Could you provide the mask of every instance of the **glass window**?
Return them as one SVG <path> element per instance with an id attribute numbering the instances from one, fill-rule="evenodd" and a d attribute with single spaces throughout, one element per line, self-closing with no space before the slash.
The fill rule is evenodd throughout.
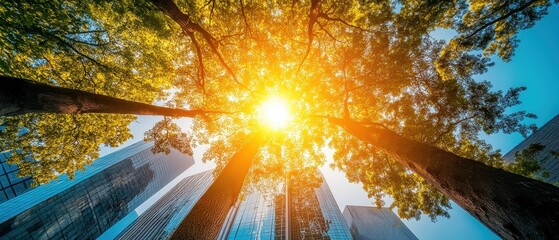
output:
<path id="1" fill-rule="evenodd" d="M 1 190 L 0 193 L 0 203 L 4 202 L 4 201 L 8 200 L 8 199 L 4 190 Z"/>
<path id="2" fill-rule="evenodd" d="M 17 177 L 16 172 L 10 172 L 9 174 L 8 172 L 8 177 L 10 181 L 11 182 L 13 183 L 21 181 L 21 179 Z"/>
<path id="3" fill-rule="evenodd" d="M 24 183 L 22 182 L 19 183 L 14 185 L 13 184 L 13 189 L 17 195 L 21 194 L 27 190 Z"/>
<path id="4" fill-rule="evenodd" d="M 2 162 L 2 166 L 0 166 L 0 172 L 9 172 L 10 170 L 9 164 L 5 163 L 7 162 Z"/>

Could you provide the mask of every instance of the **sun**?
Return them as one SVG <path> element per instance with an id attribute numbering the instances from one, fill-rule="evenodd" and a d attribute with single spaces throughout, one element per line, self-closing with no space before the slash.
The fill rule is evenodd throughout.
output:
<path id="1" fill-rule="evenodd" d="M 259 114 L 259 118 L 262 123 L 266 125 L 275 130 L 283 128 L 290 122 L 291 118 L 290 112 L 287 104 L 285 100 L 277 96 L 273 96 L 268 99 L 261 104 L 258 110 Z"/>

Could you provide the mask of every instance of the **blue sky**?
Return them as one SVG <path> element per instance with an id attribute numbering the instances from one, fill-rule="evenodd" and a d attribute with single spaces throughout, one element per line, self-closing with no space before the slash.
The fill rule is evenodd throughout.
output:
<path id="1" fill-rule="evenodd" d="M 529 122 L 535 123 L 538 127 L 550 120 L 559 113 L 559 6 L 555 5 L 550 8 L 549 14 L 545 17 L 532 28 L 521 32 L 519 35 L 520 43 L 511 62 L 505 63 L 495 58 L 495 65 L 485 74 L 482 77 L 492 82 L 495 89 L 505 90 L 511 87 L 526 86 L 527 90 L 521 94 L 521 104 L 512 110 L 525 110 L 536 114 L 538 118 Z M 497 134 L 486 137 L 487 139 L 496 149 L 502 149 L 506 152 L 522 140 L 522 137 L 518 134 L 507 135 L 503 134 Z"/>
<path id="2" fill-rule="evenodd" d="M 516 111 L 524 110 L 536 114 L 538 118 L 527 122 L 534 123 L 539 127 L 559 113 L 559 6 L 550 7 L 549 14 L 545 17 L 532 28 L 521 32 L 519 36 L 520 43 L 511 62 L 505 63 L 494 57 L 495 65 L 488 72 L 477 79 L 492 81 L 495 90 L 506 90 L 511 87 L 526 86 L 527 90 L 521 94 L 522 104 L 511 110 Z M 451 204 L 454 208 L 450 211 L 451 219 L 439 218 L 435 224 L 428 217 L 424 217 L 419 221 L 413 220 L 404 220 L 405 223 L 419 239 L 499 239 L 493 233 L 455 204 Z M 371 200 L 367 198 L 366 193 L 361 189 L 361 185 L 347 182 L 343 174 L 328 167 L 323 167 L 324 174 L 341 209 L 347 205 L 371 205 Z M 484 137 L 488 142 L 493 145 L 495 149 L 501 149 L 503 154 L 510 150 L 524 138 L 519 134 L 507 134 L 499 133 Z M 160 117 L 140 117 L 137 122 L 133 123 L 130 127 L 134 135 L 134 139 L 129 140 L 120 148 L 141 140 L 144 132 L 150 128 Z M 212 164 L 201 164 L 200 157 L 205 148 L 195 149 L 196 168 L 187 170 L 191 173 L 199 172 L 212 166 Z M 117 149 L 104 148 L 100 154 L 104 155 Z M 184 120 L 184 124 L 188 124 L 188 120 Z"/>

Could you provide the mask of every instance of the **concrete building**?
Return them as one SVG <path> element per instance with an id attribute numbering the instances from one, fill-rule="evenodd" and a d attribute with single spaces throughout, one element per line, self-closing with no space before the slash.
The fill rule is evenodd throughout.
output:
<path id="1" fill-rule="evenodd" d="M 506 154 L 504 156 L 505 162 L 510 162 L 514 161 L 515 153 L 522 150 L 535 143 L 540 143 L 545 145 L 545 149 L 540 153 L 540 158 L 547 158 L 544 167 L 552 174 L 547 181 L 554 182 L 559 182 L 559 159 L 549 156 L 550 150 L 559 151 L 559 114 L 552 119 L 519 144 Z"/>
<path id="2" fill-rule="evenodd" d="M 0 204 L 0 239 L 95 239 L 177 176 L 195 163 L 192 157 L 185 156 L 176 151 L 172 151 L 169 155 L 159 154 L 155 155 L 150 151 L 154 143 L 140 142 L 98 159 L 82 173 L 77 173 L 74 180 L 69 180 L 64 174 L 60 179 L 49 184 L 43 185 Z"/>
<path id="3" fill-rule="evenodd" d="M 397 215 L 387 208 L 379 208 L 364 206 L 346 206 L 343 212 L 343 214 L 349 226 L 353 239 L 358 240 L 417 240 L 417 238 L 397 216 Z"/>

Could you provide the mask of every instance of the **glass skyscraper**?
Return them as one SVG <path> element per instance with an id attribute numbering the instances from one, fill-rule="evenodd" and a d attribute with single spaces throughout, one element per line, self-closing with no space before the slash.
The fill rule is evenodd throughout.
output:
<path id="1" fill-rule="evenodd" d="M 61 176 L 60 180 L 41 186 L 0 204 L 0 239 L 94 239 L 134 209 L 193 164 L 193 159 L 174 150 L 168 155 L 160 154 L 154 155 L 151 151 L 153 143 L 139 142 L 98 159 L 82 173 L 77 173 L 74 180 L 70 180 L 65 176 Z"/>
<path id="2" fill-rule="evenodd" d="M 319 184 L 314 185 L 298 181 L 296 177 L 292 178 L 287 185 L 287 193 L 275 196 L 265 195 L 259 192 L 254 192 L 236 205 L 232 210 L 220 234 L 220 239 L 352 239 L 346 223 L 330 190 L 321 173 L 318 173 Z"/>
<path id="3" fill-rule="evenodd" d="M 26 177 L 20 178 L 16 176 L 19 171 L 18 166 L 13 164 L 7 164 L 6 159 L 10 157 L 11 152 L 7 151 L 8 152 L 0 152 L 0 204 L 6 201 L 24 193 L 32 189 L 31 185 L 32 181 L 32 177 Z"/>
<path id="4" fill-rule="evenodd" d="M 254 192 L 246 197 L 242 202 L 238 202 L 233 208 L 230 213 L 230 215 L 223 226 L 220 235 L 220 239 L 273 239 L 277 236 L 282 234 L 284 229 L 276 229 L 277 226 L 284 223 L 276 220 L 277 214 L 277 210 L 282 207 L 275 203 L 276 198 L 271 195 L 264 195 L 259 192 Z"/>
<path id="5" fill-rule="evenodd" d="M 139 240 L 143 239 L 147 240 L 156 239 L 168 239 L 194 205 L 208 188 L 213 180 L 212 170 L 211 170 L 188 176 L 171 189 L 149 208 L 137 218 L 134 222 L 124 229 L 116 239 L 130 239 Z"/>
<path id="6" fill-rule="evenodd" d="M 397 216 L 397 215 L 387 208 L 380 208 L 364 206 L 347 206 L 344 210 L 343 214 L 350 228 L 353 239 L 358 240 L 417 240 L 417 238 Z"/>
<path id="7" fill-rule="evenodd" d="M 351 239 L 351 237 L 348 226 L 339 207 L 338 206 L 331 191 L 322 174 L 320 175 L 322 182 L 319 188 L 315 188 L 314 190 L 319 204 L 314 206 L 320 206 L 321 211 L 328 227 L 326 232 L 329 239 Z"/>

